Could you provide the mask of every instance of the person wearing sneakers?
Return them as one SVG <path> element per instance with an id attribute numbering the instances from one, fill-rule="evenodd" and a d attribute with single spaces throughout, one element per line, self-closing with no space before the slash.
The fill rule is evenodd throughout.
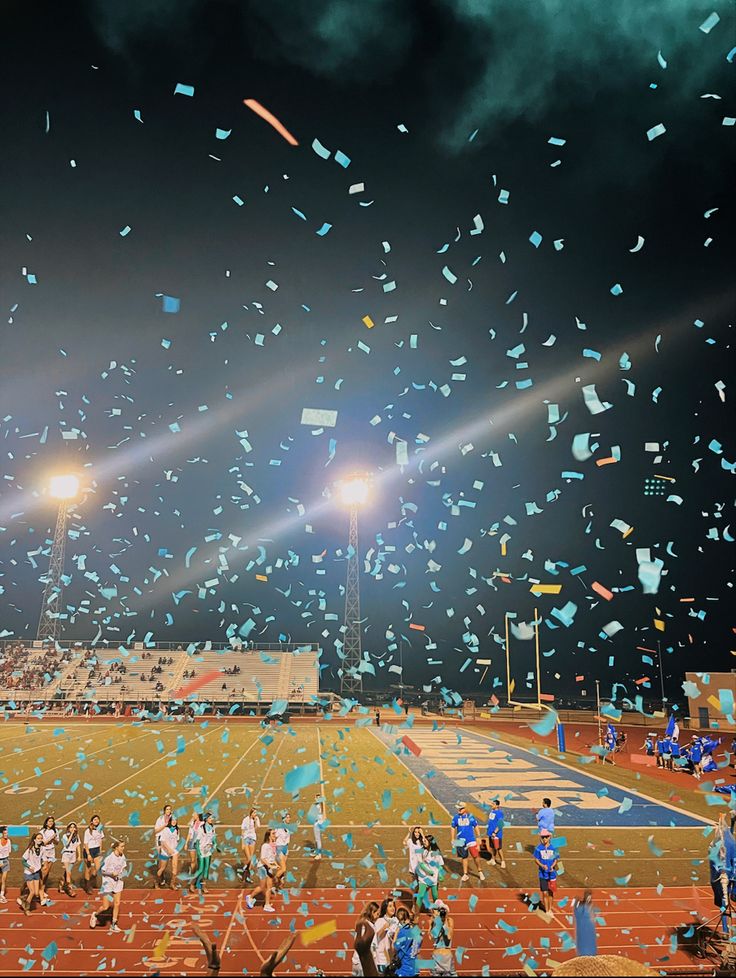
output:
<path id="1" fill-rule="evenodd" d="M 61 855 L 62 871 L 62 876 L 59 882 L 60 891 L 65 892 L 70 896 L 75 896 L 76 892 L 72 880 L 72 868 L 80 860 L 81 842 L 76 822 L 69 822 L 61 839 L 62 849 Z"/>
<path id="2" fill-rule="evenodd" d="M 477 819 L 468 811 L 464 802 L 457 802 L 456 807 L 456 813 L 452 820 L 451 827 L 451 844 L 456 850 L 458 856 L 462 862 L 462 881 L 468 881 L 468 858 L 472 856 L 480 880 L 484 881 L 485 877 L 482 871 L 479 859 L 479 831 Z"/>
<path id="3" fill-rule="evenodd" d="M 260 853 L 258 868 L 259 883 L 246 897 L 246 904 L 250 910 L 255 906 L 255 897 L 262 892 L 265 900 L 264 911 L 273 912 L 275 908 L 270 904 L 270 897 L 273 881 L 278 872 L 279 868 L 273 829 L 266 829 Z"/>
<path id="4" fill-rule="evenodd" d="M 290 829 L 291 819 L 290 813 L 284 812 L 282 818 L 282 823 L 277 826 L 274 830 L 274 839 L 279 866 L 279 870 L 276 881 L 280 884 L 286 874 L 287 866 L 288 853 L 291 835 Z"/>
<path id="5" fill-rule="evenodd" d="M 505 868 L 505 862 L 503 854 L 503 838 L 504 818 L 499 799 L 494 799 L 488 816 L 487 831 L 487 843 L 490 856 L 492 862 L 501 868 Z"/>
<path id="6" fill-rule="evenodd" d="M 105 857 L 101 867 L 102 882 L 100 892 L 100 899 L 103 906 L 102 910 L 91 913 L 89 927 L 94 928 L 110 920 L 110 934 L 119 933 L 120 929 L 118 925 L 121 898 L 128 864 L 125 855 L 125 841 L 117 840 L 114 844 L 111 852 Z"/>
<path id="7" fill-rule="evenodd" d="M 307 817 L 308 823 L 312 825 L 314 838 L 315 848 L 313 855 L 314 860 L 320 860 L 322 857 L 322 831 L 326 821 L 326 813 L 324 796 L 318 794 L 309 810 Z"/>
<path id="8" fill-rule="evenodd" d="M 42 861 L 41 852 L 43 837 L 41 832 L 36 832 L 31 838 L 27 847 L 22 856 L 24 883 L 27 890 L 27 897 L 20 896 L 16 901 L 26 915 L 30 914 L 33 899 L 41 897 L 40 890 L 41 868 Z"/>
<path id="9" fill-rule="evenodd" d="M 94 886 L 92 880 L 97 878 L 101 864 L 101 850 L 105 835 L 101 822 L 100 816 L 95 814 L 91 818 L 84 833 L 82 851 L 84 863 L 84 877 L 83 886 L 88 894 Z"/>
<path id="10" fill-rule="evenodd" d="M 548 913 L 552 912 L 553 901 L 556 888 L 558 857 L 557 852 L 551 844 L 551 832 L 547 829 L 540 829 L 540 841 L 534 850 L 534 857 L 539 873 L 539 885 L 543 910 Z"/>
<path id="11" fill-rule="evenodd" d="M 56 862 L 56 846 L 59 841 L 59 834 L 56 828 L 55 817 L 47 816 L 41 829 L 43 840 L 41 851 L 42 864 L 41 868 L 40 893 L 41 903 L 44 907 L 50 903 L 47 891 L 48 885 L 48 880 L 52 865 Z"/>
<path id="12" fill-rule="evenodd" d="M 6 890 L 6 881 L 10 866 L 10 857 L 12 849 L 12 844 L 9 836 L 7 824 L 0 827 L 0 903 L 7 903 Z"/>
<path id="13" fill-rule="evenodd" d="M 216 840 L 214 818 L 212 812 L 206 812 L 199 827 L 196 842 L 196 852 L 198 857 L 196 877 L 190 881 L 189 890 L 193 892 L 198 889 L 202 892 L 206 892 L 205 886 L 209 881 L 212 855 L 216 847 Z"/>

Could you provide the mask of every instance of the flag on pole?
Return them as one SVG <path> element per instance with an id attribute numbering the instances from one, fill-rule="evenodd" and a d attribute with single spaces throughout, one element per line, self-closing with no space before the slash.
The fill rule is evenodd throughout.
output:
<path id="1" fill-rule="evenodd" d="M 666 729 L 665 736 L 672 738 L 676 738 L 679 734 L 679 728 L 675 720 L 674 713 L 669 718 L 668 724 Z"/>

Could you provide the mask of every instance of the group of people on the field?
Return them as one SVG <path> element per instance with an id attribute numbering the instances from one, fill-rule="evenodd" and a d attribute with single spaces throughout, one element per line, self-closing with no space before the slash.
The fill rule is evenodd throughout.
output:
<path id="1" fill-rule="evenodd" d="M 701 736 L 693 734 L 689 743 L 682 744 L 679 740 L 679 734 L 658 734 L 648 733 L 643 746 L 646 755 L 655 757 L 657 766 L 665 770 L 677 770 L 692 774 L 699 781 L 701 776 L 718 770 L 718 765 L 713 755 L 722 742 L 721 738 L 715 739 L 709 736 Z M 736 747 L 736 738 L 732 745 L 732 752 Z"/>

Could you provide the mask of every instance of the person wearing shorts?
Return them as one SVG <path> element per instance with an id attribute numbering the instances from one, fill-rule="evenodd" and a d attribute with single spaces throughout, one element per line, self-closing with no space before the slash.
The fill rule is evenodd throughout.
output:
<path id="1" fill-rule="evenodd" d="M 258 868 L 258 875 L 259 881 L 255 888 L 245 897 L 247 908 L 252 909 L 255 905 L 255 897 L 262 892 L 265 899 L 264 910 L 268 912 L 274 912 L 275 908 L 270 904 L 270 898 L 273 882 L 279 869 L 278 860 L 274 838 L 274 830 L 266 829 L 260 853 Z"/>
<path id="2" fill-rule="evenodd" d="M 89 924 L 90 928 L 94 928 L 110 920 L 110 926 L 109 933 L 114 934 L 120 932 L 118 922 L 122 892 L 124 887 L 124 879 L 127 869 L 127 861 L 125 855 L 125 842 L 119 840 L 114 843 L 112 851 L 105 858 L 101 865 L 102 884 L 100 890 L 101 910 L 91 914 Z"/>
<path id="3" fill-rule="evenodd" d="M 243 880 L 245 881 L 249 876 L 254 857 L 258 830 L 261 824 L 259 816 L 255 808 L 251 808 L 247 815 L 244 817 L 241 823 L 241 846 L 243 854 Z"/>
<path id="4" fill-rule="evenodd" d="M 31 911 L 32 903 L 34 898 L 40 898 L 41 865 L 42 867 L 41 850 L 44 839 L 40 831 L 32 836 L 28 846 L 22 856 L 24 883 L 27 890 L 27 897 L 21 895 L 16 902 L 27 916 Z"/>
<path id="5" fill-rule="evenodd" d="M 41 903 L 44 907 L 49 904 L 50 900 L 47 894 L 48 879 L 52 865 L 56 862 L 56 845 L 59 841 L 59 834 L 56 828 L 54 816 L 47 816 L 41 829 L 41 833 L 43 840 L 41 850 L 41 877 L 39 890 Z"/>
<path id="6" fill-rule="evenodd" d="M 549 830 L 542 829 L 540 833 L 540 841 L 534 850 L 534 857 L 539 873 L 539 886 L 543 910 L 549 914 L 552 910 L 554 897 L 556 890 L 558 856 L 556 851 L 551 844 L 551 835 Z"/>
<path id="7" fill-rule="evenodd" d="M 490 856 L 492 862 L 501 868 L 505 868 L 505 862 L 503 854 L 503 838 L 504 818 L 499 799 L 494 799 L 488 816 L 487 829 L 487 843 Z"/>
<path id="8" fill-rule="evenodd" d="M 166 886 L 165 874 L 167 865 L 170 869 L 169 887 L 174 889 L 177 881 L 180 837 L 177 816 L 171 815 L 167 823 L 157 836 L 157 852 L 158 866 L 156 876 L 156 885 L 162 887 Z"/>
<path id="9" fill-rule="evenodd" d="M 291 815 L 287 812 L 283 814 L 283 823 L 274 829 L 274 840 L 279 868 L 276 881 L 277 885 L 281 882 L 286 873 L 287 867 L 288 851 L 290 842 L 290 827 Z"/>
<path id="10" fill-rule="evenodd" d="M 60 890 L 73 897 L 76 893 L 72 880 L 72 868 L 79 861 L 81 845 L 77 824 L 71 821 L 67 826 L 61 841 L 62 845 L 61 860 L 63 873 L 59 883 Z"/>
<path id="11" fill-rule="evenodd" d="M 440 875 L 443 869 L 444 861 L 434 837 L 430 835 L 425 837 L 425 843 L 416 868 L 416 875 L 418 886 L 416 901 L 416 907 L 418 912 L 429 909 L 429 904 L 438 901 L 438 890 Z"/>
<path id="12" fill-rule="evenodd" d="M 101 822 L 100 816 L 95 814 L 91 818 L 84 833 L 83 842 L 84 875 L 83 886 L 85 892 L 90 893 L 94 886 L 93 879 L 97 878 L 100 870 L 102 859 L 101 853 L 105 835 Z"/>
<path id="13" fill-rule="evenodd" d="M 326 822 L 326 816 L 324 796 L 318 794 L 308 812 L 307 817 L 307 821 L 312 825 L 315 845 L 313 856 L 316 861 L 322 859 L 322 831 Z"/>
<path id="14" fill-rule="evenodd" d="M 6 881 L 10 866 L 10 856 L 12 848 L 12 844 L 9 836 L 7 824 L 0 827 L 0 903 L 7 903 L 6 890 Z"/>
<path id="15" fill-rule="evenodd" d="M 457 802 L 456 807 L 456 813 L 452 820 L 451 827 L 451 843 L 455 848 L 458 856 L 461 860 L 463 872 L 462 881 L 468 881 L 468 858 L 472 857 L 478 872 L 479 878 L 482 882 L 485 878 L 480 865 L 479 856 L 479 831 L 477 819 L 468 811 L 464 802 Z"/>
<path id="16" fill-rule="evenodd" d="M 196 843 L 199 830 L 203 820 L 203 813 L 194 812 L 191 818 L 187 834 L 186 845 L 186 850 L 189 856 L 189 873 L 192 878 L 196 875 L 197 863 L 197 858 Z"/>

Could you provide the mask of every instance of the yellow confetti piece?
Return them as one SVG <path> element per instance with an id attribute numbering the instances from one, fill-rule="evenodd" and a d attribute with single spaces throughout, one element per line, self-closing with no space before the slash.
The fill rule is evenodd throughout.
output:
<path id="1" fill-rule="evenodd" d="M 152 956 L 152 960 L 159 961 L 163 959 L 171 939 L 171 933 L 167 931 L 162 938 L 156 945 Z"/>
<path id="2" fill-rule="evenodd" d="M 256 580 L 266 582 L 268 581 L 268 577 L 265 575 L 261 575 L 257 574 L 256 576 L 255 574 Z"/>
<path id="3" fill-rule="evenodd" d="M 305 931 L 300 931 L 300 941 L 303 946 L 309 946 L 329 936 L 337 931 L 337 921 L 334 919 L 315 926 Z"/>
<path id="4" fill-rule="evenodd" d="M 515 689 L 515 679 L 512 679 L 509 688 L 509 695 L 513 694 L 513 693 Z"/>
<path id="5" fill-rule="evenodd" d="M 530 588 L 530 593 L 541 594 L 559 594 L 562 589 L 562 584 L 532 584 Z"/>
<path id="6" fill-rule="evenodd" d="M 706 701 L 716 710 L 720 712 L 721 708 L 720 700 L 711 694 Z"/>
<path id="7" fill-rule="evenodd" d="M 507 553 L 507 547 L 506 542 L 502 542 L 501 545 L 501 555 L 506 557 Z"/>
<path id="8" fill-rule="evenodd" d="M 665 628 L 665 624 L 663 620 L 659 619 L 654 619 L 654 625 L 656 630 L 664 632 Z"/>
<path id="9" fill-rule="evenodd" d="M 375 323 L 369 315 L 367 315 L 362 318 L 362 321 L 365 325 L 369 329 L 374 327 Z"/>

